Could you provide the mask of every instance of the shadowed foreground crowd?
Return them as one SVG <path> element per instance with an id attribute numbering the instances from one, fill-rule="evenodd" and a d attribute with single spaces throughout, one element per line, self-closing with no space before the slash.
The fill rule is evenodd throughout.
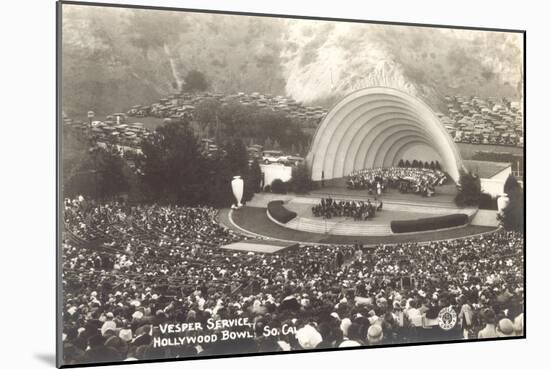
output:
<path id="1" fill-rule="evenodd" d="M 402 343 L 435 340 L 503 337 L 523 335 L 523 239 L 521 235 L 502 231 L 461 240 L 365 247 L 361 245 L 339 246 L 301 246 L 273 254 L 247 253 L 223 250 L 219 246 L 244 238 L 216 224 L 216 209 L 206 208 L 145 206 L 129 207 L 119 203 L 96 204 L 81 200 L 65 200 L 64 213 L 65 229 L 62 247 L 63 265 L 63 355 L 65 364 L 108 361 L 155 359 L 251 352 L 262 352 Z M 249 332 L 250 337 L 212 343 L 194 342 L 175 346 L 155 347 L 154 338 L 201 337 L 222 334 L 221 329 L 207 329 L 207 322 L 246 317 L 253 324 L 230 329 Z M 194 323 L 200 322 L 204 329 L 163 335 L 158 327 L 166 323 Z M 444 320 L 452 326 L 447 330 L 440 326 L 438 316 L 445 307 L 449 313 Z M 277 332 L 266 337 L 265 331 Z"/>

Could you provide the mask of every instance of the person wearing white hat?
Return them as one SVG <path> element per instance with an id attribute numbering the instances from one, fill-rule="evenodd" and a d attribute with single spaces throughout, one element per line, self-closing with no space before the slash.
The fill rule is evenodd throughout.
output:
<path id="1" fill-rule="evenodd" d="M 504 318 L 499 321 L 496 328 L 497 337 L 508 337 L 515 336 L 515 331 L 513 322 L 509 319 L 508 318 Z"/>
<path id="2" fill-rule="evenodd" d="M 383 339 L 383 331 L 381 326 L 377 324 L 375 325 L 371 325 L 368 330 L 367 333 L 367 340 L 368 344 L 372 345 L 381 343 Z"/>
<path id="3" fill-rule="evenodd" d="M 132 339 L 132 330 L 130 329 L 121 329 L 119 332 L 119 338 L 126 342 L 130 342 Z"/>
<path id="4" fill-rule="evenodd" d="M 352 323 L 350 319 L 348 318 L 343 318 L 340 324 L 340 329 L 345 337 L 347 337 L 349 328 L 350 327 Z"/>
<path id="5" fill-rule="evenodd" d="M 303 327 L 296 332 L 296 337 L 300 346 L 304 349 L 313 349 L 317 347 L 322 341 L 322 337 L 320 333 L 314 328 L 308 324 Z"/>
<path id="6" fill-rule="evenodd" d="M 116 328 L 116 324 L 114 321 L 110 320 L 104 322 L 101 328 L 101 332 L 102 336 L 105 336 L 106 332 L 110 330 L 114 331 Z"/>
<path id="7" fill-rule="evenodd" d="M 360 344 L 360 343 L 354 340 L 345 340 L 337 347 L 341 348 L 356 347 L 362 346 Z"/>
<path id="8" fill-rule="evenodd" d="M 143 318 L 144 315 L 143 312 L 142 312 L 138 310 L 139 311 L 135 311 L 132 315 L 132 318 L 136 319 L 134 320 L 139 320 Z"/>

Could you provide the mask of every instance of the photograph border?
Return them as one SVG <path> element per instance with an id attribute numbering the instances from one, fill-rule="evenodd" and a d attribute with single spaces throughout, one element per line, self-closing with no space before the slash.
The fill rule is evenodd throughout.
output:
<path id="1" fill-rule="evenodd" d="M 62 0 L 56 0 L 56 113 L 56 216 L 56 315 L 55 319 L 56 329 L 56 366 L 62 368 L 120 365 L 218 359 L 278 355 L 282 355 L 357 350 L 366 350 L 393 347 L 403 347 L 437 345 L 463 343 L 477 343 L 491 341 L 518 340 L 527 339 L 527 293 L 526 250 L 527 238 L 526 233 L 527 227 L 526 223 L 527 197 L 526 193 L 527 173 L 526 161 L 527 157 L 527 102 L 526 85 L 527 77 L 527 30 L 436 24 L 338 18 L 315 16 L 247 12 L 147 5 L 125 4 Z M 355 347 L 314 349 L 272 352 L 240 353 L 146 360 L 105 362 L 74 364 L 63 364 L 62 355 L 62 332 L 63 324 L 61 315 L 63 303 L 62 278 L 62 255 L 61 250 L 63 226 L 62 213 L 63 208 L 62 179 L 62 79 L 62 9 L 63 5 L 152 10 L 229 15 L 295 19 L 385 25 L 467 30 L 512 33 L 522 34 L 523 58 L 523 107 L 523 136 L 524 140 L 523 151 L 523 190 L 524 212 L 523 255 L 524 297 L 523 302 L 524 326 L 523 335 L 519 336 L 497 338 L 420 342 Z"/>

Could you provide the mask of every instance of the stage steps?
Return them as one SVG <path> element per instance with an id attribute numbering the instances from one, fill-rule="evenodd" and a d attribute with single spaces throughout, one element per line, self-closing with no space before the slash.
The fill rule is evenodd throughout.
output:
<path id="1" fill-rule="evenodd" d="M 365 236 L 380 236 L 393 234 L 389 224 L 374 224 L 368 221 L 354 221 L 349 219 L 342 219 L 338 220 L 317 218 L 319 219 L 313 219 L 298 217 L 284 224 L 285 227 L 301 231 L 322 234 L 344 235 Z"/>

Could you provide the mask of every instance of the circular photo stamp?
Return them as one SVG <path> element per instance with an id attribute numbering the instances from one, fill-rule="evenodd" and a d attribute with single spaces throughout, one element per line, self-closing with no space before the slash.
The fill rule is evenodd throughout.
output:
<path id="1" fill-rule="evenodd" d="M 446 307 L 441 310 L 438 315 L 438 319 L 439 325 L 442 329 L 446 330 L 450 330 L 455 327 L 455 326 L 457 322 L 457 315 L 455 311 L 450 307 Z"/>

